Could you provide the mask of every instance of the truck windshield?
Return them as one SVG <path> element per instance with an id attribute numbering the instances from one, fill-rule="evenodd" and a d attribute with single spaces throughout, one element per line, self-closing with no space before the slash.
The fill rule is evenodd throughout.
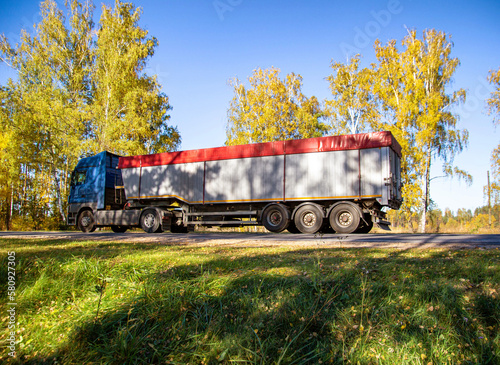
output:
<path id="1" fill-rule="evenodd" d="M 85 170 L 81 171 L 74 171 L 72 175 L 71 181 L 71 185 L 73 186 L 85 184 L 86 178 L 87 171 Z"/>

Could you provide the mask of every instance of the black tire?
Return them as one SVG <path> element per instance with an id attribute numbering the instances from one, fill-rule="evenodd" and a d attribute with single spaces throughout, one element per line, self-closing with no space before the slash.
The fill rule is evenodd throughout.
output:
<path id="1" fill-rule="evenodd" d="M 78 219 L 78 227 L 82 232 L 86 233 L 90 233 L 95 231 L 96 227 L 94 215 L 93 215 L 92 211 L 88 210 L 84 210 L 79 214 Z"/>
<path id="2" fill-rule="evenodd" d="M 365 234 L 369 233 L 373 227 L 373 222 L 370 215 L 365 215 L 364 218 L 365 221 L 361 220 L 361 221 L 359 226 L 354 233 Z M 366 224 L 365 222 L 366 220 Z"/>
<path id="3" fill-rule="evenodd" d="M 128 229 L 128 227 L 127 226 L 123 226 L 113 225 L 112 227 L 111 225 L 111 230 L 115 233 L 123 233 L 127 231 Z"/>
<path id="4" fill-rule="evenodd" d="M 298 228 L 294 225 L 296 224 L 292 221 L 291 220 L 287 228 L 286 229 L 289 233 L 296 234 L 302 233 L 297 229 Z"/>
<path id="5" fill-rule="evenodd" d="M 346 234 L 352 233 L 356 231 L 360 225 L 360 215 L 358 209 L 350 204 L 344 203 L 336 206 L 331 212 L 329 218 L 330 225 L 337 233 Z"/>
<path id="6" fill-rule="evenodd" d="M 160 217 L 158 213 L 155 209 L 147 209 L 142 212 L 140 219 L 140 225 L 143 230 L 148 233 L 155 233 L 161 230 L 160 223 Z"/>
<path id="7" fill-rule="evenodd" d="M 170 228 L 171 233 L 188 233 L 188 228 L 181 224 L 182 225 L 179 225 L 174 222 L 173 222 Z"/>
<path id="8" fill-rule="evenodd" d="M 280 204 L 273 204 L 264 209 L 262 216 L 262 223 L 266 229 L 271 232 L 278 233 L 283 231 L 288 227 L 290 222 L 289 218 L 289 214 L 287 208 Z"/>
<path id="9" fill-rule="evenodd" d="M 311 204 L 307 204 L 299 208 L 295 214 L 294 223 L 298 230 L 303 233 L 313 234 L 318 232 L 323 226 L 323 215 L 320 209 L 316 206 Z"/>

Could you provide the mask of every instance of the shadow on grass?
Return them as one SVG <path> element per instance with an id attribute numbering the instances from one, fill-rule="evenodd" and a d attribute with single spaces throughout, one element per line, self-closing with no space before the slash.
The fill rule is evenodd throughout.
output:
<path id="1" fill-rule="evenodd" d="M 140 278 L 141 291 L 119 305 L 74 329 L 67 343 L 60 346 L 51 358 L 33 357 L 23 363 L 84 363 L 141 364 L 162 363 L 191 364 L 211 364 L 236 362 L 262 364 L 303 364 L 383 361 L 373 355 L 383 356 L 387 363 L 404 355 L 419 361 L 425 358 L 434 363 L 452 362 L 493 364 L 498 362 L 500 305 L 498 296 L 489 295 L 484 282 L 488 280 L 498 283 L 498 274 L 492 271 L 498 264 L 498 258 L 491 254 L 483 257 L 485 262 L 477 261 L 478 256 L 468 257 L 466 250 L 451 254 L 441 251 L 422 257 L 409 257 L 402 252 L 386 252 L 379 250 L 333 249 L 315 249 L 256 254 L 241 256 L 245 249 L 220 249 L 226 256 L 211 259 L 197 265 L 180 265 L 157 271 Z M 106 259 L 132 250 L 129 244 L 106 245 Z M 78 255 L 96 255 L 77 247 Z M 143 250 L 159 245 L 143 244 Z"/>
<path id="2" fill-rule="evenodd" d="M 22 250 L 29 246 L 29 254 L 51 255 L 51 252 L 58 252 L 64 254 L 65 250 L 72 254 L 83 254 L 91 250 L 110 248 L 117 250 L 124 251 L 128 249 L 139 249 L 143 250 L 152 249 L 157 249 L 159 246 L 174 247 L 180 248 L 187 245 L 183 245 L 177 242 L 167 243 L 160 243 L 151 241 L 145 242 L 123 242 L 103 241 L 91 240 L 87 241 L 63 239 L 29 239 L 7 238 L 0 238 L 0 249 L 11 250 Z M 52 251 L 48 252 L 42 248 L 53 245 Z M 72 245 L 68 250 L 67 245 Z M 39 247 L 39 250 L 33 249 Z"/>

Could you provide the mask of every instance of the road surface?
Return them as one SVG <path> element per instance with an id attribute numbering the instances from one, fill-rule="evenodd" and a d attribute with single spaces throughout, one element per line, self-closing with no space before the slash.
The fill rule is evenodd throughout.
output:
<path id="1" fill-rule="evenodd" d="M 122 242 L 147 242 L 171 245 L 217 246 L 252 246 L 256 247 L 271 246 L 330 247 L 343 248 L 356 247 L 408 249 L 413 248 L 441 248 L 500 249 L 500 234 L 478 235 L 444 234 L 350 234 L 346 235 L 336 234 L 315 235 L 307 234 L 301 234 L 243 233 L 202 233 L 198 232 L 185 234 L 162 233 L 158 234 L 149 234 L 137 232 L 115 233 L 107 231 L 89 233 L 71 232 L 0 232 L 0 238 L 35 239 L 92 240 Z"/>

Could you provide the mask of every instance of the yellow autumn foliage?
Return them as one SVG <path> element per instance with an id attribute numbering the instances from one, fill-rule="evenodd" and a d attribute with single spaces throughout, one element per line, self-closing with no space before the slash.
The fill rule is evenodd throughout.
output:
<path id="1" fill-rule="evenodd" d="M 251 86 L 247 87 L 236 78 L 229 82 L 235 92 L 228 111 L 228 122 L 226 130 L 227 137 L 226 145 L 234 145 L 250 143 L 305 138 L 322 136 L 328 127 L 321 121 L 323 115 L 318 100 L 313 96 L 308 98 L 302 94 L 302 76 L 293 73 L 289 74 L 283 79 L 279 78 L 280 70 L 273 67 L 269 69 L 256 69 L 248 80 Z"/>

